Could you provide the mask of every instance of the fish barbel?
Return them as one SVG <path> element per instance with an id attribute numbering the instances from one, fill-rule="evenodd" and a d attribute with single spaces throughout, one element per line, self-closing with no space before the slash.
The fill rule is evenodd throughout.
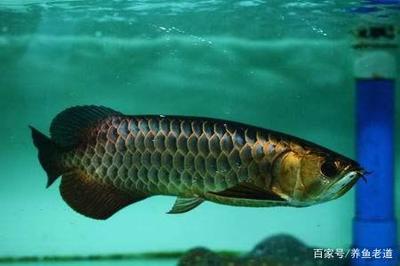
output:
<path id="1" fill-rule="evenodd" d="M 65 110 L 55 117 L 50 128 L 51 139 L 31 127 L 33 141 L 39 152 L 38 156 L 41 164 L 48 176 L 48 187 L 61 175 L 60 194 L 68 205 L 81 214 L 96 219 L 106 219 L 125 206 L 154 195 L 167 195 L 176 196 L 177 200 L 169 213 L 182 213 L 191 210 L 206 200 L 217 203 L 239 206 L 264 207 L 273 206 L 286 206 L 303 207 L 337 198 L 347 192 L 364 173 L 358 163 L 323 147 L 301 139 L 281 133 L 240 123 L 215 119 L 196 117 L 147 115 L 129 116 L 105 107 L 97 106 L 77 106 Z"/>

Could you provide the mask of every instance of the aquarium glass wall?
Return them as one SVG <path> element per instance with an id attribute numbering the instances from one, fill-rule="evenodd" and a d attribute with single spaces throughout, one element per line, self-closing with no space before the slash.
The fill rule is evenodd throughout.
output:
<path id="1" fill-rule="evenodd" d="M 0 3 L 0 210 L 0 257 L 49 256 L 79 256 L 155 252 L 181 252 L 201 246 L 218 251 L 248 252 L 263 239 L 280 234 L 291 235 L 311 247 L 348 249 L 352 242 L 352 220 L 354 216 L 354 189 L 338 199 L 306 208 L 280 207 L 264 208 L 233 207 L 207 202 L 185 214 L 167 214 L 175 201 L 174 197 L 156 196 L 128 206 L 105 221 L 94 220 L 76 213 L 63 201 L 58 190 L 59 180 L 46 190 L 46 174 L 39 163 L 28 126 L 32 125 L 46 134 L 55 115 L 68 107 L 79 105 L 103 105 L 127 114 L 181 115 L 210 117 L 241 122 L 290 134 L 319 144 L 355 160 L 355 94 L 353 32 L 359 26 L 378 23 L 399 25 L 399 7 L 395 5 L 374 5 L 372 1 L 156 1 L 83 1 L 5 0 Z M 400 153 L 399 122 L 396 126 L 396 213 L 400 214 L 400 191 L 399 187 Z M 396 93 L 396 119 L 398 123 L 400 95 Z M 153 265 L 175 265 L 175 259 Z M 394 57 L 400 62 L 398 49 Z M 127 265 L 142 265 L 137 261 Z"/>

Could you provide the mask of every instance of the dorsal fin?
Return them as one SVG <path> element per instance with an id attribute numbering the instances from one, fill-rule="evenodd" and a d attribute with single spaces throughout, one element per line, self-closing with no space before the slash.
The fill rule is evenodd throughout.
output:
<path id="1" fill-rule="evenodd" d="M 109 108 L 101 106 L 87 105 L 89 106 L 79 106 L 73 107 L 66 109 L 57 115 L 53 120 L 50 129 L 51 138 L 54 142 L 63 147 L 69 147 L 73 146 L 79 142 L 82 132 L 97 122 L 113 115 L 121 115 L 121 113 Z"/>

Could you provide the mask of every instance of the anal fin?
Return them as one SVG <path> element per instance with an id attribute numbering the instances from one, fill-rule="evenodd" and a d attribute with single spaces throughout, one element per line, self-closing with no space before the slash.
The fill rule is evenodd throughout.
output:
<path id="1" fill-rule="evenodd" d="M 204 203 L 204 199 L 198 197 L 190 198 L 184 198 L 178 197 L 175 202 L 172 208 L 168 213 L 169 214 L 173 214 L 184 213 L 189 211 L 200 205 L 203 201 Z"/>
<path id="2" fill-rule="evenodd" d="M 135 193 L 131 194 L 121 190 L 111 185 L 101 183 L 95 180 L 91 177 L 80 172 L 73 172 L 63 175 L 60 187 L 60 191 L 63 198 L 70 207 L 81 214 L 91 218 L 105 220 L 121 209 L 128 205 L 146 198 L 145 194 L 140 192 L 135 195 Z"/>

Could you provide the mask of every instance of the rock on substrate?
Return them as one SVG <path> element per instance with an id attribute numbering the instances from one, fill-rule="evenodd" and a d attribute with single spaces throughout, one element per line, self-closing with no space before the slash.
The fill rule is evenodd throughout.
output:
<path id="1" fill-rule="evenodd" d="M 181 266 L 220 266 L 222 262 L 222 259 L 215 253 L 205 248 L 199 247 L 200 248 L 195 248 L 188 251 L 180 260 L 178 265 Z"/>
<path id="2" fill-rule="evenodd" d="M 345 259 L 314 259 L 314 249 L 306 245 L 297 239 L 289 235 L 283 234 L 278 235 L 267 238 L 256 245 L 254 249 L 248 253 L 238 257 L 220 255 L 205 248 L 196 248 L 189 251 L 182 257 L 178 265 L 181 266 L 342 266 L 349 265 L 349 260 Z"/>

